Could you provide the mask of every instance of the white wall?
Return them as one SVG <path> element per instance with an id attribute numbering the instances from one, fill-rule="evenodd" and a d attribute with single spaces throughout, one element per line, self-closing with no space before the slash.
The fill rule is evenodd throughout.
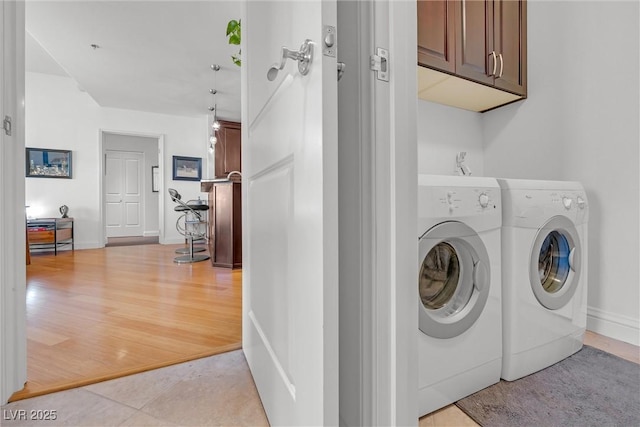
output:
<path id="1" fill-rule="evenodd" d="M 470 168 L 472 175 L 482 176 L 484 172 L 482 125 L 482 114 L 418 99 L 417 123 L 418 147 L 418 174 L 429 174 L 453 175 L 456 167 L 456 154 L 461 151 L 466 152 L 465 164 Z"/>
<path id="2" fill-rule="evenodd" d="M 156 138 L 117 134 L 105 133 L 103 143 L 103 151 L 110 150 L 137 152 L 143 153 L 143 199 L 144 203 L 143 216 L 144 236 L 159 236 L 159 192 L 152 192 L 152 174 L 151 170 L 152 166 L 158 166 L 158 139 Z"/>
<path id="3" fill-rule="evenodd" d="M 59 216 L 58 207 L 63 204 L 69 205 L 69 215 L 75 218 L 76 249 L 103 247 L 100 219 L 100 194 L 99 167 L 102 157 L 99 146 L 100 130 L 151 135 L 164 135 L 165 156 L 162 160 L 164 174 L 162 178 L 164 191 L 170 187 L 179 191 L 185 200 L 194 199 L 202 195 L 199 181 L 172 181 L 172 155 L 203 157 L 203 168 L 207 154 L 207 119 L 205 115 L 200 118 L 195 118 L 100 107 L 85 93 L 78 89 L 74 80 L 65 77 L 26 72 L 26 147 L 56 148 L 73 150 L 73 179 L 58 179 L 26 178 L 26 203 L 34 208 L 32 215 L 41 217 Z M 169 197 L 165 197 L 164 210 L 164 225 L 166 243 L 180 243 L 185 240 L 175 230 L 176 215 L 173 210 L 174 204 Z"/>
<path id="4" fill-rule="evenodd" d="M 638 345 L 640 316 L 639 234 L 640 202 L 639 149 L 640 94 L 639 79 L 639 6 L 637 2 L 551 2 L 531 1 L 528 5 L 528 32 L 529 99 L 484 114 L 484 169 L 487 175 L 518 178 L 572 180 L 581 181 L 587 192 L 590 207 L 589 242 L 588 329 Z"/>

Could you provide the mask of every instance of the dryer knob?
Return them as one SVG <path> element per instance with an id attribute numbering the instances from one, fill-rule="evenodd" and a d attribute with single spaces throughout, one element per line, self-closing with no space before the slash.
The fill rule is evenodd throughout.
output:
<path id="1" fill-rule="evenodd" d="M 565 208 L 565 209 L 570 210 L 572 206 L 573 202 L 572 198 L 564 197 L 563 196 L 562 201 Z"/>
<path id="2" fill-rule="evenodd" d="M 482 208 L 486 208 L 488 206 L 489 202 L 489 196 L 485 193 L 481 193 L 479 196 L 479 203 Z"/>

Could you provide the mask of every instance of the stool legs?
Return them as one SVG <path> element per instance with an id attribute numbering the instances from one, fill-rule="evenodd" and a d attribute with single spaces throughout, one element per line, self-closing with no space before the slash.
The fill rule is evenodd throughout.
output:
<path id="1" fill-rule="evenodd" d="M 206 222 L 198 220 L 185 218 L 185 236 L 188 242 L 188 254 L 187 254 L 174 258 L 174 262 L 180 264 L 187 263 L 191 263 L 203 261 L 210 259 L 210 256 L 203 254 L 195 254 L 195 252 L 199 252 L 199 248 L 194 248 L 194 235 L 197 234 L 197 227 L 203 224 L 206 226 Z M 188 231 L 188 227 L 192 227 L 190 231 Z"/>

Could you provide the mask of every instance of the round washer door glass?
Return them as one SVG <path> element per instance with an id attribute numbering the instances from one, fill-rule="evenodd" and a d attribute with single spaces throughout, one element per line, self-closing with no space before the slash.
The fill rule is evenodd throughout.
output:
<path id="1" fill-rule="evenodd" d="M 459 335 L 468 329 L 479 317 L 486 302 L 489 290 L 489 262 L 486 249 L 480 238 L 470 227 L 458 222 L 444 222 L 432 228 L 424 234 L 420 240 L 420 259 L 418 283 L 418 291 L 420 300 L 419 315 L 419 325 L 422 332 L 430 336 L 440 338 L 449 338 Z"/>
<path id="2" fill-rule="evenodd" d="M 534 242 L 531 258 L 530 279 L 533 292 L 540 303 L 545 307 L 551 309 L 557 309 L 566 305 L 575 293 L 577 288 L 580 270 L 579 266 L 581 254 L 578 234 L 570 220 L 565 217 L 557 216 L 548 221 L 539 231 Z"/>

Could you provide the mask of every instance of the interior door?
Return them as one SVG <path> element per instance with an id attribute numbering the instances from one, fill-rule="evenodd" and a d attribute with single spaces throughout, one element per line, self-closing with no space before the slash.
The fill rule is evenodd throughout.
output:
<path id="1" fill-rule="evenodd" d="M 25 121 L 24 108 L 25 80 L 24 60 L 25 10 L 24 2 L 0 2 L 0 121 L 11 119 L 11 125 L 7 122 L 5 126 L 0 127 L 0 219 L 0 301 L 0 401 L 3 406 L 13 393 L 23 388 L 27 378 L 26 353 L 26 322 L 25 209 L 25 138 L 24 131 Z"/>
<path id="2" fill-rule="evenodd" d="M 248 1 L 243 19 L 242 78 L 243 114 L 242 162 L 243 166 L 243 348 L 263 404 L 271 425 L 338 425 L 338 252 L 337 63 L 335 57 L 323 55 L 323 25 L 336 26 L 336 1 L 293 2 Z M 296 52 L 307 38 L 314 52 L 306 74 L 300 71 L 298 61 L 288 59 L 271 82 L 266 76 L 273 64 L 280 65 L 283 45 Z"/>
<path id="3" fill-rule="evenodd" d="M 105 180 L 106 192 L 106 237 L 142 236 L 144 231 L 143 210 L 144 197 L 142 193 L 143 183 L 143 178 L 142 174 L 144 161 L 144 154 L 140 152 L 134 152 L 106 150 L 106 173 Z"/>

